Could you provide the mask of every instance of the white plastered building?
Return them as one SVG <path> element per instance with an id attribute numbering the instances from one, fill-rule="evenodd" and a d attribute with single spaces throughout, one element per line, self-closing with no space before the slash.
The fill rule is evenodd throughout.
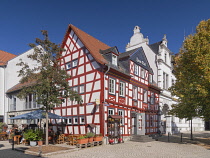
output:
<path id="1" fill-rule="evenodd" d="M 149 41 L 148 37 L 144 38 L 143 34 L 140 32 L 140 28 L 139 26 L 135 26 L 133 31 L 134 33 L 130 39 L 130 41 L 127 45 L 126 47 L 126 51 L 132 50 L 141 47 L 143 47 L 145 51 L 146 56 L 150 65 L 154 72 L 154 76 L 153 80 L 157 83 L 158 87 L 162 89 L 160 96 L 160 102 L 159 102 L 161 118 L 160 125 L 159 125 L 161 132 L 166 133 L 172 133 L 170 134 L 188 131 L 190 131 L 191 127 L 191 123 L 185 119 L 180 119 L 174 116 L 169 115 L 168 112 L 171 108 L 171 105 L 176 104 L 176 100 L 175 97 L 171 96 L 171 94 L 169 90 L 168 90 L 176 80 L 175 75 L 174 77 L 173 70 L 172 57 L 173 53 L 168 49 L 167 44 L 167 39 L 165 34 L 163 38 L 161 41 L 160 41 L 156 43 L 149 45 Z M 202 119 L 198 118 L 194 118 L 192 122 L 193 131 L 204 131 L 205 129 L 205 123 Z"/>

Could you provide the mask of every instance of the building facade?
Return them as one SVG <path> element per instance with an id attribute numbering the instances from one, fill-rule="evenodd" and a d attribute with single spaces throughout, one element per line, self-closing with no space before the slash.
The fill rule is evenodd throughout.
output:
<path id="1" fill-rule="evenodd" d="M 16 56 L 16 55 L 3 51 L 0 50 L 0 122 L 4 122 L 5 118 L 6 101 L 5 98 L 5 86 L 7 81 L 6 78 L 6 69 L 8 65 L 8 61 Z"/>
<path id="2" fill-rule="evenodd" d="M 143 47 L 146 51 L 145 53 L 149 63 L 154 72 L 154 80 L 157 84 L 160 89 L 161 89 L 159 107 L 160 105 L 161 121 L 159 126 L 162 133 L 176 133 L 184 131 L 190 131 L 191 127 L 190 123 L 191 122 L 184 119 L 180 119 L 174 116 L 169 115 L 168 112 L 171 108 L 171 105 L 176 104 L 176 97 L 172 96 L 169 90 L 169 86 L 170 88 L 176 80 L 176 79 L 173 73 L 173 67 L 172 58 L 173 54 L 169 49 L 167 46 L 167 39 L 165 34 L 162 40 L 158 42 L 153 44 L 149 44 L 149 40 L 148 38 L 144 38 L 143 34 L 140 32 L 140 28 L 137 26 L 135 26 L 133 35 L 130 39 L 130 41 L 127 45 L 126 47 L 126 51 L 132 50 L 138 48 Z M 193 131 L 202 131 L 205 129 L 204 126 L 204 122 L 202 119 L 198 118 L 194 118 L 192 128 L 193 126 Z"/>
<path id="3" fill-rule="evenodd" d="M 73 90 L 78 92 L 82 96 L 83 104 L 77 104 L 76 102 L 67 100 L 61 105 L 54 110 L 56 114 L 68 117 L 66 124 L 65 133 L 80 134 L 84 134 L 91 130 L 95 131 L 98 134 L 109 135 L 108 119 L 110 116 L 114 118 L 121 118 L 120 121 L 119 131 L 114 132 L 119 132 L 125 136 L 129 136 L 133 134 L 144 135 L 157 133 L 158 127 L 158 110 L 160 89 L 153 84 L 153 71 L 148 62 L 143 48 L 141 48 L 123 53 L 119 53 L 117 47 L 110 47 L 84 32 L 73 25 L 69 25 L 63 41 L 62 46 L 66 51 L 62 53 L 62 57 L 60 60 L 61 67 L 66 70 L 71 77 L 68 81 Z M 92 125 L 94 125 L 94 129 L 88 128 Z"/>
<path id="4" fill-rule="evenodd" d="M 15 64 L 20 63 L 20 58 L 23 62 L 27 62 L 30 68 L 31 68 L 37 65 L 37 63 L 36 62 L 31 60 L 27 57 L 28 55 L 33 53 L 35 51 L 32 49 L 29 50 L 12 59 L 7 62 L 7 66 L 5 70 L 5 83 L 4 87 L 5 87 L 4 91 L 5 95 L 5 109 L 4 114 L 5 120 L 3 121 L 9 125 L 16 124 L 21 126 L 21 124 L 34 123 L 35 123 L 34 120 L 30 121 L 31 120 L 10 120 L 9 118 L 26 113 L 39 108 L 41 106 L 36 103 L 36 99 L 33 94 L 29 94 L 25 99 L 19 99 L 17 96 L 18 93 L 24 85 L 19 83 L 21 77 L 18 76 L 20 72 L 18 72 L 21 68 L 22 67 Z"/>

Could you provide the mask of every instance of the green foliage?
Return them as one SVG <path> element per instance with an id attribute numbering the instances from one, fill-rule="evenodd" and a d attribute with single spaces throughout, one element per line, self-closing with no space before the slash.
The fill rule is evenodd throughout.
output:
<path id="1" fill-rule="evenodd" d="M 95 136 L 95 134 L 91 132 L 90 132 L 86 134 L 87 138 L 91 138 Z"/>
<path id="2" fill-rule="evenodd" d="M 25 132 L 24 131 L 24 135 L 23 133 L 25 139 L 27 140 L 34 141 L 38 141 L 43 139 L 43 131 L 42 130 L 38 130 L 37 128 L 37 130 L 29 129 Z"/>
<path id="3" fill-rule="evenodd" d="M 86 136 L 82 136 L 78 137 L 78 139 L 86 139 L 88 137 Z"/>
<path id="4" fill-rule="evenodd" d="M 207 120 L 210 119 L 210 60 L 210 18 L 206 21 L 201 21 L 196 28 L 196 33 L 187 37 L 182 48 L 179 53 L 175 58 L 175 63 L 174 67 L 176 79 L 176 83 L 171 87 L 171 91 L 173 95 L 178 97 L 178 104 L 172 106 L 171 114 L 174 114 L 181 118 L 185 118 L 190 119 L 197 116 L 202 117 Z"/>
<path id="5" fill-rule="evenodd" d="M 25 86 L 18 95 L 18 97 L 23 99 L 29 94 L 36 94 L 36 101 L 45 107 L 42 107 L 46 110 L 52 109 L 55 105 L 59 105 L 63 102 L 65 98 L 69 98 L 76 101 L 80 104 L 82 102 L 81 98 L 76 92 L 71 90 L 67 81 L 70 77 L 63 68 L 62 70 L 60 64 L 60 59 L 62 51 L 66 51 L 64 49 L 49 40 L 47 31 L 42 31 L 43 36 L 44 34 L 44 39 L 42 40 L 38 38 L 36 40 L 36 44 L 29 44 L 34 50 L 33 54 L 28 55 L 28 59 L 36 62 L 38 66 L 30 67 L 27 62 L 22 61 L 16 65 L 23 67 L 19 72 L 19 76 L 22 77 L 20 82 L 23 84 L 27 84 L 29 86 Z"/>

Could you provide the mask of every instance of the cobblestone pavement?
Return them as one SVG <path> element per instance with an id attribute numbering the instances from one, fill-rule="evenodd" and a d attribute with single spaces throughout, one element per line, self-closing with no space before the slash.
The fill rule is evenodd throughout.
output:
<path id="1" fill-rule="evenodd" d="M 176 135 L 170 137 L 170 142 L 168 142 L 167 136 L 161 137 L 158 141 L 144 142 L 134 142 L 130 141 L 120 144 L 99 146 L 95 147 L 85 148 L 77 151 L 61 153 L 54 154 L 46 157 L 51 158 L 106 158 L 161 158 L 199 158 L 197 157 L 204 158 L 210 158 L 210 150 L 198 145 L 192 144 L 188 142 L 180 143 L 180 137 Z M 21 153 L 23 152 L 12 150 L 11 145 L 6 141 L 0 141 L 0 158 L 33 158 L 38 157 L 32 155 Z M 206 132 L 202 133 L 195 133 L 194 137 L 206 138 L 210 138 L 210 132 Z M 183 137 L 189 137 L 189 133 L 185 133 Z"/>
<path id="2" fill-rule="evenodd" d="M 22 152 L 14 150 L 12 150 L 12 148 L 11 144 L 8 143 L 8 141 L 0 141 L 0 158 L 35 158 L 35 157 L 37 158 L 37 156 L 36 156 L 25 154 Z"/>
<path id="3" fill-rule="evenodd" d="M 210 150 L 208 150 L 200 146 L 195 145 L 191 144 L 186 144 L 170 143 L 157 141 L 142 143 L 144 142 L 133 142 L 129 141 L 122 144 L 110 145 L 95 147 L 84 149 L 82 149 L 78 151 L 49 156 L 49 158 L 56 158 L 60 157 L 65 158 L 88 158 L 86 157 L 93 158 L 199 158 L 197 157 L 204 158 L 209 158 L 210 156 Z"/>

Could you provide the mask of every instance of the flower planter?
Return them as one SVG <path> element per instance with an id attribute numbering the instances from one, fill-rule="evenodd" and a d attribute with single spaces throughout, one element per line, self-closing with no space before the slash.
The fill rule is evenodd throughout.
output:
<path id="1" fill-rule="evenodd" d="M 88 137 L 88 142 L 93 142 L 93 137 L 89 138 Z"/>
<path id="2" fill-rule="evenodd" d="M 102 141 L 103 137 L 104 136 L 96 136 L 98 137 L 94 137 L 94 141 Z"/>
<path id="3" fill-rule="evenodd" d="M 43 141 L 37 141 L 38 145 L 41 146 L 43 145 Z"/>
<path id="4" fill-rule="evenodd" d="M 79 144 L 84 144 L 88 143 L 88 138 L 84 138 L 86 139 L 78 139 L 77 142 Z"/>
<path id="5" fill-rule="evenodd" d="M 114 143 L 114 139 L 109 139 L 109 144 L 113 144 Z"/>
<path id="6" fill-rule="evenodd" d="M 30 146 L 36 146 L 37 144 L 37 142 L 35 141 L 30 141 Z"/>
<path id="7" fill-rule="evenodd" d="M 121 143 L 122 142 L 122 138 L 118 138 L 118 143 Z"/>

